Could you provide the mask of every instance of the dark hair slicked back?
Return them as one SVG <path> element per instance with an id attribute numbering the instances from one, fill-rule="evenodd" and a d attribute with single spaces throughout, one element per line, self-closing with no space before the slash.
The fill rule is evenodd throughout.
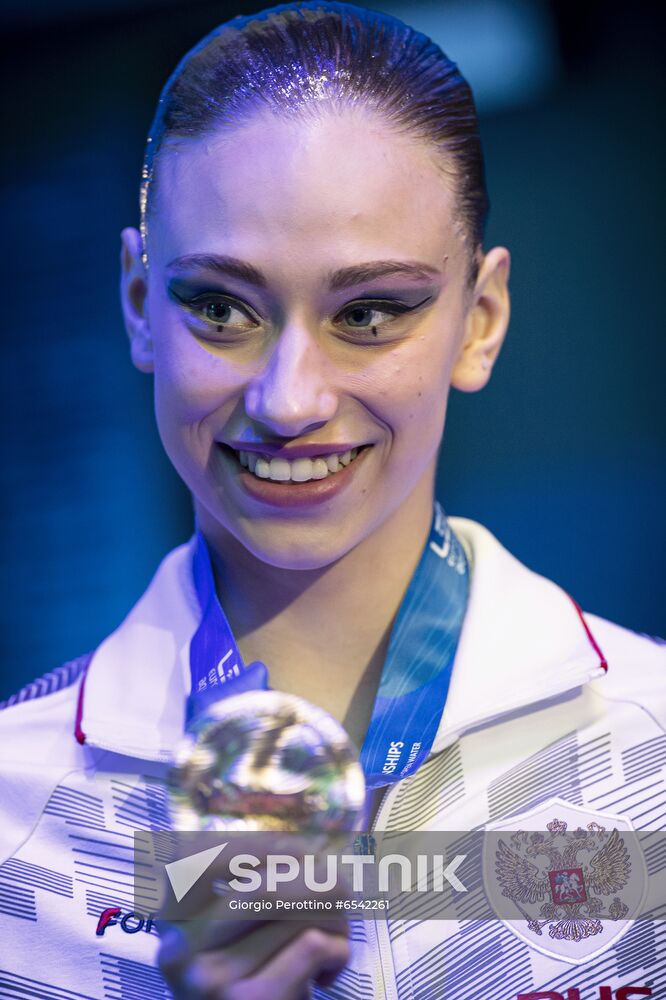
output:
<path id="1" fill-rule="evenodd" d="M 482 242 L 489 207 L 476 111 L 471 91 L 460 71 L 436 44 L 395 17 L 334 0 L 286 3 L 253 15 L 239 16 L 216 28 L 184 56 L 167 82 L 160 97 L 146 149 L 141 199 L 142 229 L 145 245 L 148 192 L 153 182 L 158 152 L 169 138 L 201 136 L 238 123 L 263 107 L 286 117 L 319 112 L 327 99 L 341 106 L 365 106 L 381 115 L 393 128 L 431 143 L 443 154 L 455 183 L 464 230 L 476 249 Z"/>

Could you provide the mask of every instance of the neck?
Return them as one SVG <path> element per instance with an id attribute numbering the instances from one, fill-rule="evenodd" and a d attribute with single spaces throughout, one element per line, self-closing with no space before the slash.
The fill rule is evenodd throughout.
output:
<path id="1" fill-rule="evenodd" d="M 301 695 L 325 708 L 346 725 L 359 743 L 369 716 L 386 653 L 391 627 L 427 540 L 432 516 L 432 481 L 422 483 L 381 526 L 335 562 L 317 570 L 291 570 L 273 566 L 256 558 L 231 535 L 215 533 L 214 544 L 210 545 L 219 598 L 236 638 L 245 663 L 260 659 L 269 666 L 271 687 Z M 205 524 L 201 524 L 210 544 L 212 540 Z"/>

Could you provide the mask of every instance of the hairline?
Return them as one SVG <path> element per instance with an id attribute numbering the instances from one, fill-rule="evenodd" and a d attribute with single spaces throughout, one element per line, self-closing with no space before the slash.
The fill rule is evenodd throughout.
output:
<path id="1" fill-rule="evenodd" d="M 162 154 L 195 142 L 203 141 L 241 128 L 263 114 L 279 120 L 294 122 L 321 117 L 311 113 L 314 104 L 318 112 L 334 114 L 358 110 L 374 114 L 381 123 L 399 135 L 414 139 L 430 152 L 433 165 L 452 185 L 456 209 L 452 223 L 468 255 L 467 280 L 470 286 L 474 285 L 478 276 L 479 254 L 483 249 L 481 240 L 475 241 L 469 224 L 460 205 L 459 172 L 455 162 L 455 155 L 446 151 L 416 129 L 400 123 L 369 102 L 362 106 L 357 102 L 348 102 L 330 95 L 325 101 L 307 101 L 292 109 L 263 101 L 257 102 L 257 107 L 249 98 L 246 107 L 237 112 L 234 119 L 218 118 L 214 124 L 191 135 L 172 131 L 162 139 L 153 150 L 149 169 L 144 161 L 141 202 L 141 220 L 142 254 L 145 266 L 148 262 L 147 245 L 149 231 L 148 222 L 155 199 L 154 194 L 156 183 L 156 166 Z"/>

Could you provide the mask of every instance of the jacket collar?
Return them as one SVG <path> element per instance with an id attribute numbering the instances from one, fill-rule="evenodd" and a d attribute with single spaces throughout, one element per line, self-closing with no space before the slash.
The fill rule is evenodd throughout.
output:
<path id="1" fill-rule="evenodd" d="M 604 674 L 607 669 L 607 663 L 576 602 L 555 583 L 531 571 L 508 552 L 487 529 L 475 522 L 461 518 L 449 518 L 451 526 L 466 547 L 471 564 L 470 596 L 457 651 L 447 700 L 433 750 L 439 751 L 465 731 L 520 709 L 562 694 Z"/>
<path id="2" fill-rule="evenodd" d="M 185 701 L 190 688 L 189 669 L 189 644 L 201 616 L 192 574 L 193 539 L 166 555 L 148 588 L 118 629 L 108 636 L 94 652 L 80 690 L 77 712 L 75 735 L 79 742 L 139 758 L 151 760 L 169 760 L 174 747 L 183 736 Z"/>
<path id="3" fill-rule="evenodd" d="M 506 551 L 487 529 L 468 519 L 450 518 L 450 524 L 467 549 L 472 569 L 470 595 L 446 705 L 432 751 L 438 751 L 466 730 L 532 704 L 569 691 L 605 673 L 605 661 L 576 604 L 559 586 L 532 572 Z M 80 742 L 145 760 L 168 760 L 183 733 L 185 701 L 190 687 L 188 648 L 201 616 L 192 577 L 193 540 L 171 552 L 159 567 L 151 584 L 122 625 L 95 650 L 80 692 L 75 734 Z"/>

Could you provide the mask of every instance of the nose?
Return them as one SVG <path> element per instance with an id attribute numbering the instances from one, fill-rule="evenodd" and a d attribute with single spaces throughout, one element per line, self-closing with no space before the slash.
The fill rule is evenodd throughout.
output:
<path id="1" fill-rule="evenodd" d="M 333 383 L 333 366 L 311 333 L 304 325 L 291 323 L 281 331 L 260 372 L 248 383 L 245 394 L 245 408 L 249 418 L 261 424 L 272 434 L 287 437 L 301 436 L 322 426 L 334 416 L 338 406 L 338 399 Z"/>

